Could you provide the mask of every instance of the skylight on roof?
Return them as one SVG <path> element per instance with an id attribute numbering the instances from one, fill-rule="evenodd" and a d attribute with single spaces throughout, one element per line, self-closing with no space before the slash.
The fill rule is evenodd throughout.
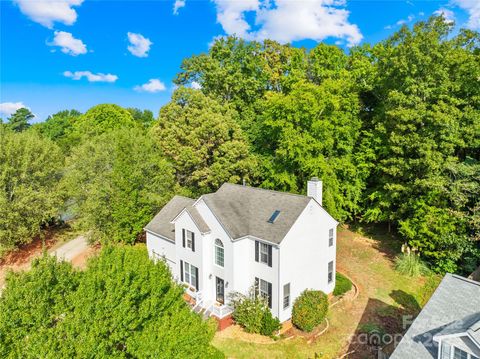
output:
<path id="1" fill-rule="evenodd" d="M 268 221 L 268 223 L 274 223 L 278 216 L 279 216 L 280 212 L 280 210 L 275 210 Z"/>

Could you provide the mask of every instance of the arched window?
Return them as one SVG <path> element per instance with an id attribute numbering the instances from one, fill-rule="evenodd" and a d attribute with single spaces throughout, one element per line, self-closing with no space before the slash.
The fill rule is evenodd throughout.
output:
<path id="1" fill-rule="evenodd" d="M 224 247 L 222 242 L 220 239 L 216 239 L 215 242 L 215 264 L 217 264 L 219 266 L 224 267 Z"/>

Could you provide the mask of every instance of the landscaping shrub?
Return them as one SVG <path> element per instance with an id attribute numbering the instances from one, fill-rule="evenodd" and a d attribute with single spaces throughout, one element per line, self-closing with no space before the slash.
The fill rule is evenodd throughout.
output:
<path id="1" fill-rule="evenodd" d="M 412 277 L 416 277 L 420 275 L 428 274 L 429 270 L 427 265 L 421 260 L 419 255 L 414 252 L 408 253 L 403 253 L 396 258 L 395 263 L 395 269 L 402 274 L 407 275 Z"/>
<path id="2" fill-rule="evenodd" d="M 348 278 L 341 274 L 337 272 L 336 275 L 336 284 L 333 293 L 336 296 L 340 296 L 344 294 L 352 289 L 352 284 L 350 280 Z"/>
<path id="3" fill-rule="evenodd" d="M 280 330 L 281 326 L 280 322 L 278 318 L 273 317 L 270 310 L 267 309 L 263 314 L 262 323 L 260 334 L 268 336 L 270 336 L 277 331 Z"/>
<path id="4" fill-rule="evenodd" d="M 234 310 L 232 315 L 235 322 L 243 327 L 248 333 L 258 333 L 263 335 L 270 336 L 276 331 L 280 329 L 280 321 L 272 315 L 266 301 L 263 297 L 255 295 L 254 289 L 252 288 L 248 296 L 246 296 L 240 293 L 235 293 L 231 295 L 231 300 Z"/>
<path id="5" fill-rule="evenodd" d="M 292 322 L 295 326 L 304 331 L 309 332 L 322 323 L 328 311 L 329 304 L 327 295 L 321 291 L 311 290 L 305 290 L 295 301 L 292 312 Z"/>

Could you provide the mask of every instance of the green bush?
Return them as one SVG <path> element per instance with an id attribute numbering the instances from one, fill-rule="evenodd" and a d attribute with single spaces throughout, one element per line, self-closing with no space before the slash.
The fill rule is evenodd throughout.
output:
<path id="1" fill-rule="evenodd" d="M 429 270 L 427 265 L 421 260 L 419 255 L 413 252 L 407 253 L 402 254 L 396 258 L 395 263 L 395 269 L 402 274 L 407 275 L 412 277 L 416 277 L 420 275 L 428 274 Z"/>
<path id="2" fill-rule="evenodd" d="M 257 333 L 268 336 L 272 336 L 275 331 L 279 330 L 281 326 L 279 320 L 272 315 L 266 301 L 263 297 L 256 295 L 254 289 L 252 288 L 248 296 L 239 293 L 235 293 L 231 296 L 231 300 L 234 310 L 232 315 L 235 322 L 243 327 L 248 333 Z"/>
<path id="3" fill-rule="evenodd" d="M 321 291 L 311 290 L 305 290 L 295 301 L 292 312 L 292 322 L 295 326 L 304 331 L 309 332 L 322 323 L 328 311 L 329 304 L 327 295 Z"/>
<path id="4" fill-rule="evenodd" d="M 333 293 L 336 296 L 340 296 L 344 294 L 352 289 L 352 284 L 350 280 L 348 278 L 341 274 L 337 272 L 336 275 L 336 284 Z"/>
<path id="5" fill-rule="evenodd" d="M 280 322 L 278 318 L 273 317 L 270 310 L 267 309 L 263 314 L 262 323 L 260 334 L 268 336 L 270 336 L 277 331 L 280 330 L 281 326 Z"/>

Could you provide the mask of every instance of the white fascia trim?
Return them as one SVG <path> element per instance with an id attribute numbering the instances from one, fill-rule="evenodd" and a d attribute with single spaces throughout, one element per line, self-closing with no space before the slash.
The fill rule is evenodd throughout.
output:
<path id="1" fill-rule="evenodd" d="M 240 237 L 233 240 L 233 242 L 234 242 L 246 239 L 250 239 L 268 244 L 274 247 L 278 248 L 280 247 L 279 244 L 254 236 L 250 235 L 246 235 L 241 237 Z"/>
<path id="2" fill-rule="evenodd" d="M 441 335 L 437 335 L 433 336 L 433 340 L 437 342 L 441 340 L 452 338 L 466 337 L 470 337 L 469 336 L 467 332 L 461 332 L 459 333 L 449 334 Z"/>
<path id="3" fill-rule="evenodd" d="M 164 236 L 158 233 L 152 231 L 145 228 L 144 227 L 144 231 L 151 234 L 156 236 L 160 238 L 170 242 L 174 244 L 175 242 L 175 241 Z"/>
<path id="4" fill-rule="evenodd" d="M 185 207 L 184 209 L 169 223 L 174 224 L 177 219 L 185 212 L 186 212 L 194 223 L 197 228 L 202 235 L 211 233 L 211 230 L 206 232 L 201 231 L 198 224 L 195 220 L 190 214 Z"/>

